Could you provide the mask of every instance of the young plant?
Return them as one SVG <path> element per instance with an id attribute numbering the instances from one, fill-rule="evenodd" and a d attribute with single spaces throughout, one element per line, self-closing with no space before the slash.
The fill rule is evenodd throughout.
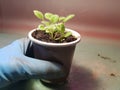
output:
<path id="1" fill-rule="evenodd" d="M 76 15 L 72 14 L 71 14 L 65 17 L 57 15 L 58 14 L 47 13 L 43 14 L 43 13 L 37 10 L 35 10 L 33 11 L 35 16 L 39 19 L 41 20 L 41 22 L 39 26 L 38 24 L 38 29 L 44 31 L 49 34 L 51 39 L 54 40 L 58 40 L 63 41 L 63 40 L 71 35 L 73 34 L 70 32 L 66 32 L 65 29 L 65 23 L 69 20 L 71 19 Z"/>

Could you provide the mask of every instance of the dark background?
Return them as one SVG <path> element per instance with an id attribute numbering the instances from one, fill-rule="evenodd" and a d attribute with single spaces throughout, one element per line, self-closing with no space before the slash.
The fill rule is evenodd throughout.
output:
<path id="1" fill-rule="evenodd" d="M 106 32 L 111 32 L 117 34 L 119 33 L 118 37 L 120 34 L 120 0 L 0 0 L 0 32 L 11 32 L 22 33 L 30 30 L 34 28 L 39 24 L 39 20 L 33 15 L 33 10 L 35 9 L 39 10 L 43 12 L 50 12 L 62 15 L 64 16 L 65 15 L 73 13 L 77 16 L 67 23 L 69 27 L 78 31 L 81 31 L 83 34 L 89 31 L 94 32 L 98 32 L 100 33 L 101 31 Z"/>

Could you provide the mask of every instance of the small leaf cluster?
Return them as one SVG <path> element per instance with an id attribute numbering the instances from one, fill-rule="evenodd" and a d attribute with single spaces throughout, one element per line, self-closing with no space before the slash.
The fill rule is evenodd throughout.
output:
<path id="1" fill-rule="evenodd" d="M 65 39 L 63 38 L 66 38 L 70 36 L 71 35 L 73 34 L 70 32 L 66 32 L 65 29 L 65 23 L 69 20 L 71 19 L 76 15 L 72 14 L 71 14 L 65 17 L 57 15 L 58 14 L 49 13 L 49 12 L 44 14 L 41 12 L 37 10 L 35 10 L 33 11 L 35 16 L 39 19 L 41 20 L 41 22 L 39 26 L 38 24 L 38 29 L 44 31 L 49 34 L 51 39 L 56 40 L 60 40 L 61 41 Z"/>

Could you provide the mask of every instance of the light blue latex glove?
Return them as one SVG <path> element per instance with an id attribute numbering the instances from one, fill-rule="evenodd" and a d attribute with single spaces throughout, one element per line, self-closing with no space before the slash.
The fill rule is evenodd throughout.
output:
<path id="1" fill-rule="evenodd" d="M 64 77 L 65 75 L 63 67 L 59 64 L 57 63 L 43 60 L 39 60 L 32 58 L 31 58 L 33 54 L 32 49 L 32 47 L 29 40 L 26 38 L 22 38 L 24 39 L 17 40 L 15 41 L 11 44 L 1 49 L 0 50 L 0 88 L 10 84 L 18 81 L 21 80 L 32 78 L 37 78 L 48 79 L 48 80 L 60 78 Z"/>

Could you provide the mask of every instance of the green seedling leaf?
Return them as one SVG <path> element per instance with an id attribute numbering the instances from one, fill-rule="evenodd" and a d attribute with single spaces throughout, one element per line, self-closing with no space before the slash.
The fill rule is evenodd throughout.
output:
<path id="1" fill-rule="evenodd" d="M 57 23 L 59 20 L 59 16 L 57 15 L 53 15 L 51 18 L 51 22 L 53 23 Z"/>
<path id="2" fill-rule="evenodd" d="M 51 24 L 47 21 L 42 21 L 40 22 L 46 26 L 47 26 Z"/>
<path id="3" fill-rule="evenodd" d="M 42 24 L 41 24 L 37 27 L 41 30 L 45 30 L 45 26 Z"/>
<path id="4" fill-rule="evenodd" d="M 59 17 L 59 21 L 62 22 L 60 21 L 64 21 L 65 17 Z"/>
<path id="5" fill-rule="evenodd" d="M 67 38 L 68 37 L 73 34 L 70 32 L 68 32 L 63 36 Z"/>
<path id="6" fill-rule="evenodd" d="M 49 33 L 54 33 L 56 29 L 54 28 L 57 28 L 53 25 L 50 25 L 46 27 L 46 32 Z"/>
<path id="7" fill-rule="evenodd" d="M 45 18 L 50 21 L 51 21 L 51 17 L 54 15 L 51 13 L 45 13 Z"/>
<path id="8" fill-rule="evenodd" d="M 69 15 L 65 18 L 63 22 L 66 22 L 71 19 L 76 15 L 72 14 L 70 15 Z"/>
<path id="9" fill-rule="evenodd" d="M 65 30 L 65 27 L 63 23 L 59 23 L 61 24 L 57 24 L 59 25 L 57 26 L 60 33 L 63 34 Z"/>
<path id="10" fill-rule="evenodd" d="M 43 13 L 37 10 L 35 10 L 33 11 L 35 16 L 38 18 L 43 20 L 44 18 L 44 17 Z"/>

